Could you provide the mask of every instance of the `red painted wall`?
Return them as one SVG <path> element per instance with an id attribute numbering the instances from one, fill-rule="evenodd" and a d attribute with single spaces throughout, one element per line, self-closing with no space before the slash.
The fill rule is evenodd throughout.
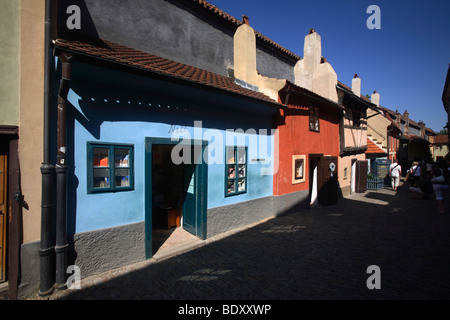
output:
<path id="1" fill-rule="evenodd" d="M 340 112 L 331 107 L 326 106 L 322 107 L 319 106 L 319 114 L 320 132 L 309 131 L 309 112 L 307 108 L 300 109 L 290 109 L 286 111 L 285 124 L 278 126 L 279 160 L 278 167 L 278 171 L 274 176 L 274 195 L 280 195 L 309 189 L 309 154 L 320 154 L 334 156 L 339 156 L 339 124 Z M 306 160 L 304 173 L 306 178 L 305 181 L 297 184 L 292 184 L 292 155 L 307 155 Z"/>

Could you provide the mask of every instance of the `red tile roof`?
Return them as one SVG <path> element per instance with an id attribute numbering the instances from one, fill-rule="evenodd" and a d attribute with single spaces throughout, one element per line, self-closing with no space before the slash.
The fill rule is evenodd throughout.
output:
<path id="1" fill-rule="evenodd" d="M 367 142 L 367 150 L 364 152 L 367 154 L 386 154 L 386 152 L 377 145 L 371 140 L 368 137 Z"/>
<path id="2" fill-rule="evenodd" d="M 57 39 L 53 41 L 56 47 L 74 53 L 123 65 L 137 68 L 158 74 L 184 80 L 206 86 L 259 100 L 263 102 L 272 104 L 276 107 L 282 107 L 282 105 L 262 93 L 245 88 L 235 83 L 234 79 L 181 63 L 147 53 L 122 45 L 108 41 L 99 39 L 83 40 L 77 40 Z"/>
<path id="3" fill-rule="evenodd" d="M 342 106 L 335 102 L 303 87 L 297 85 L 287 80 L 286 79 L 286 84 L 285 89 L 292 91 L 298 94 L 303 97 L 313 98 L 312 99 L 318 102 L 327 104 L 327 105 L 331 106 L 340 112 L 342 112 L 344 108 Z M 287 107 L 290 109 L 302 109 L 304 110 L 309 108 L 310 107 L 299 105 L 294 104 L 296 103 L 289 103 Z M 291 101 L 293 100 L 292 98 Z"/>
<path id="4" fill-rule="evenodd" d="M 447 144 L 449 143 L 449 139 L 448 135 L 438 135 L 434 137 L 433 144 Z"/>

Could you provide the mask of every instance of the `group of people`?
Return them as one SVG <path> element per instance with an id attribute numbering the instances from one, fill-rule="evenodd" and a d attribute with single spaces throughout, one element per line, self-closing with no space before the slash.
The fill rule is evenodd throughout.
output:
<path id="1" fill-rule="evenodd" d="M 448 196 L 450 179 L 450 161 L 446 160 L 442 160 L 437 162 L 430 161 L 423 163 L 415 160 L 407 172 L 405 180 L 410 184 L 409 189 L 416 198 L 421 199 L 429 199 L 430 195 L 434 193 L 436 197 L 439 212 L 445 213 L 444 202 L 445 198 Z M 402 169 L 397 160 L 394 160 L 389 169 L 389 173 L 393 190 L 397 191 L 402 173 Z"/>

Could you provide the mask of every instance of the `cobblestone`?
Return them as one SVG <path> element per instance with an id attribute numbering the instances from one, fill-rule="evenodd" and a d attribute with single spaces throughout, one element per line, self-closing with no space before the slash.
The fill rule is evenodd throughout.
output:
<path id="1" fill-rule="evenodd" d="M 318 206 L 307 210 L 289 213 L 237 231 L 198 243 L 189 251 L 159 260 L 154 259 L 85 279 L 81 283 L 81 289 L 57 292 L 48 298 L 58 300 L 90 299 L 205 300 L 274 299 L 278 300 L 313 299 L 450 299 L 450 213 L 448 200 L 446 204 L 447 214 L 438 213 L 437 204 L 433 197 L 429 200 L 414 200 L 403 184 L 396 193 L 388 188 L 348 196 L 332 206 Z M 381 289 L 368 290 L 366 283 L 368 277 L 367 268 L 372 265 L 380 266 L 381 273 Z"/>

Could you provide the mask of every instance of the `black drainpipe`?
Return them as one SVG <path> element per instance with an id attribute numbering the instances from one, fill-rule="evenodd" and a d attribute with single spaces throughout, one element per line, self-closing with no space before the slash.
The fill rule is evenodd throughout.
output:
<path id="1" fill-rule="evenodd" d="M 53 292 L 55 280 L 54 251 L 55 238 L 54 237 L 55 207 L 55 168 L 50 162 L 50 147 L 51 143 L 50 134 L 51 131 L 50 126 L 51 122 L 50 115 L 50 90 L 51 82 L 52 54 L 51 32 L 52 24 L 51 20 L 52 8 L 52 0 L 46 0 L 45 5 L 45 31 L 44 90 L 44 139 L 43 143 L 44 147 L 44 160 L 40 168 L 42 177 L 41 212 L 41 234 L 39 254 L 40 256 L 40 286 L 39 295 L 44 296 Z"/>
<path id="2" fill-rule="evenodd" d="M 67 120 L 66 116 L 68 100 L 67 99 L 71 79 L 72 67 L 71 63 L 72 57 L 70 54 L 63 52 L 59 55 L 62 65 L 62 76 L 57 100 L 58 106 L 57 110 L 58 114 L 57 153 L 56 174 L 57 178 L 56 195 L 56 244 L 55 248 L 56 256 L 56 289 L 65 289 L 67 278 L 66 274 L 67 264 L 67 254 L 68 248 L 66 218 L 67 212 L 67 181 L 68 169 L 66 157 L 67 144 L 66 141 L 66 124 Z"/>

